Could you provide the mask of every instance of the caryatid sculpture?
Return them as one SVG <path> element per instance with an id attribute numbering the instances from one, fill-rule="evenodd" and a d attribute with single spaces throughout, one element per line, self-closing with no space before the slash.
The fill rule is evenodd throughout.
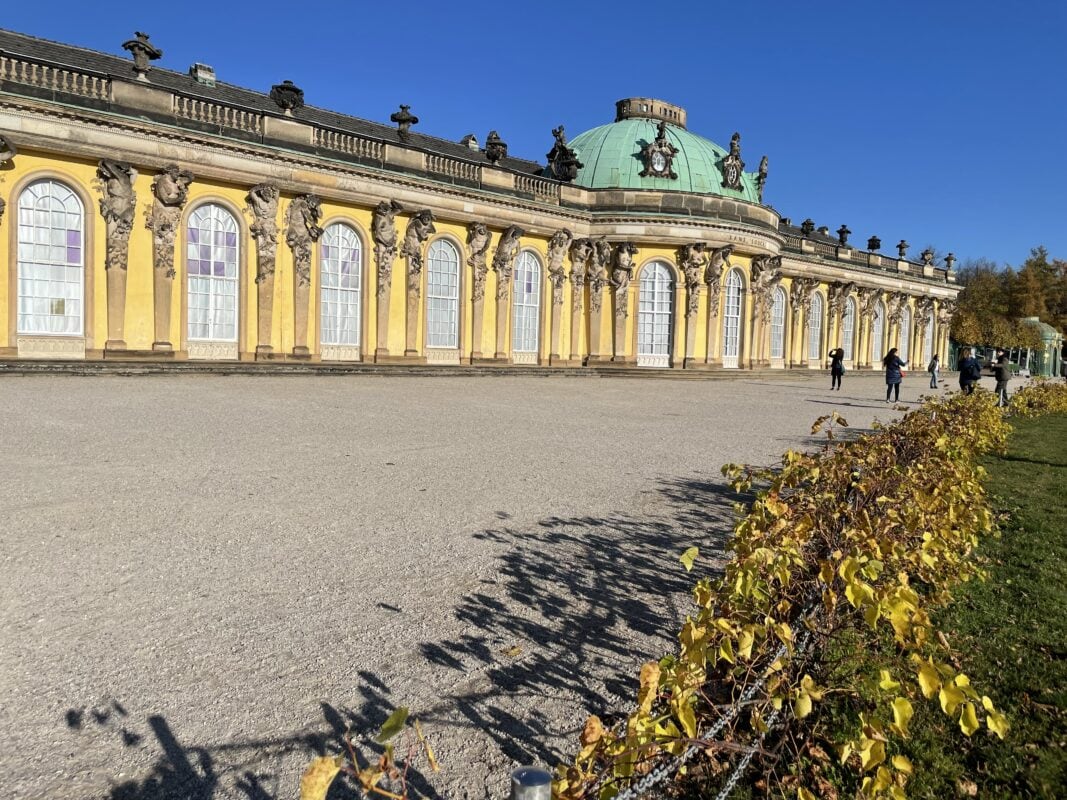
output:
<path id="1" fill-rule="evenodd" d="M 152 184 L 153 204 L 146 212 L 146 226 L 153 234 L 154 339 L 153 350 L 168 352 L 174 350 L 170 341 L 170 328 L 173 280 L 175 276 L 174 262 L 176 234 L 180 226 L 182 213 L 188 197 L 189 187 L 194 178 L 193 174 L 175 164 L 168 164 L 154 178 Z"/>
<path id="2" fill-rule="evenodd" d="M 617 317 L 625 318 L 628 312 L 627 303 L 627 293 L 632 278 L 634 266 L 634 255 L 639 251 L 633 242 L 624 242 L 617 245 L 615 249 L 615 261 L 611 275 L 611 284 L 615 292 L 616 302 L 615 313 Z"/>
<path id="3" fill-rule="evenodd" d="M 292 252 L 294 264 L 294 356 L 308 356 L 307 337 L 310 294 L 312 247 L 324 230 L 317 224 L 322 215 L 320 199 L 314 193 L 295 197 L 289 204 L 286 219 L 286 241 Z"/>
<path id="4" fill-rule="evenodd" d="M 376 263 L 377 285 L 377 295 L 380 299 L 390 287 L 391 283 L 392 265 L 397 253 L 397 231 L 394 218 L 403 208 L 396 200 L 380 202 L 373 213 L 372 222 L 372 237 L 375 244 L 374 252 Z"/>
<path id="5" fill-rule="evenodd" d="M 406 337 L 405 356 L 413 356 L 417 354 L 417 323 L 421 285 L 421 275 L 424 261 L 423 252 L 424 243 L 436 232 L 432 211 L 424 208 L 412 216 L 408 223 L 401 249 L 401 255 L 406 259 L 407 273 L 406 317 Z"/>
<path id="6" fill-rule="evenodd" d="M 608 275 L 608 267 L 611 263 L 612 247 L 603 237 L 594 242 L 589 265 L 590 306 L 592 311 L 599 312 L 601 307 L 602 293 L 609 280 Z"/>
<path id="7" fill-rule="evenodd" d="M 99 207 L 106 224 L 106 249 L 105 266 L 107 274 L 108 334 L 106 349 L 125 349 L 123 336 L 129 239 L 133 226 L 136 207 L 136 195 L 134 187 L 137 171 L 129 163 L 106 159 L 99 161 L 97 173 L 98 185 L 102 194 Z"/>
<path id="8" fill-rule="evenodd" d="M 781 280 L 781 256 L 760 255 L 753 258 L 751 265 L 751 292 L 754 298 L 755 310 L 759 319 L 764 322 L 769 322 L 771 316 L 772 300 L 772 295 Z"/>
<path id="9" fill-rule="evenodd" d="M 525 231 L 517 226 L 512 225 L 505 229 L 497 244 L 492 263 L 492 267 L 497 276 L 496 307 L 496 344 L 495 357 L 499 359 L 507 358 L 506 345 L 508 314 L 508 301 L 514 262 L 520 247 L 520 240 Z"/>
<path id="10" fill-rule="evenodd" d="M 722 287 L 722 278 L 725 271 L 732 266 L 730 260 L 733 249 L 733 245 L 726 245 L 711 251 L 707 268 L 705 272 L 705 279 L 709 292 L 709 318 L 716 318 L 718 314 L 719 299 Z"/>
<path id="11" fill-rule="evenodd" d="M 833 314 L 839 319 L 843 316 L 847 300 L 856 287 L 855 282 L 843 282 L 840 281 L 832 283 L 829 287 L 829 304 Z"/>
<path id="12" fill-rule="evenodd" d="M 593 242 L 587 238 L 581 238 L 573 241 L 571 248 L 571 257 L 572 267 L 570 273 L 570 278 L 572 285 L 572 304 L 570 345 L 571 349 L 570 360 L 574 363 L 581 363 L 582 355 L 579 349 L 582 324 L 582 310 L 583 289 L 585 285 L 587 273 L 587 265 L 593 250 Z"/>
<path id="13" fill-rule="evenodd" d="M 258 288 L 258 341 L 256 351 L 257 355 L 268 355 L 272 352 L 271 337 L 273 310 L 274 278 L 277 249 L 277 210 L 279 198 L 279 190 L 274 184 L 262 183 L 253 187 L 246 197 L 247 207 L 253 219 L 250 231 L 256 243 L 257 255 L 257 272 L 256 281 Z"/>
<path id="14" fill-rule="evenodd" d="M 704 268 L 709 264 L 710 260 L 705 243 L 691 243 L 680 248 L 678 256 L 681 269 L 685 279 L 687 298 L 686 317 L 695 317 L 699 307 L 699 299 L 704 277 Z"/>
<path id="15" fill-rule="evenodd" d="M 872 320 L 877 306 L 883 295 L 883 290 L 871 288 L 859 288 L 857 292 L 860 318 L 864 320 Z"/>
<path id="16" fill-rule="evenodd" d="M 388 342 L 388 329 L 391 289 L 392 266 L 397 254 L 397 246 L 398 236 L 394 217 L 403 209 L 399 202 L 392 200 L 380 202 L 373 212 L 371 236 L 375 244 L 374 251 L 376 267 L 377 328 L 376 358 L 389 357 Z"/>
<path id="17" fill-rule="evenodd" d="M 564 228 L 555 232 L 548 242 L 548 275 L 553 287 L 553 305 L 558 306 L 563 304 L 563 287 L 567 277 L 566 271 L 563 264 L 573 239 L 573 234 L 568 229 Z"/>
<path id="18" fill-rule="evenodd" d="M 472 300 L 476 302 L 483 299 L 486 277 L 488 271 L 487 260 L 487 255 L 491 242 L 491 235 L 486 225 L 481 222 L 473 222 L 468 225 L 466 241 L 469 255 L 467 261 L 473 272 Z M 476 332 L 479 327 L 475 326 Z"/>

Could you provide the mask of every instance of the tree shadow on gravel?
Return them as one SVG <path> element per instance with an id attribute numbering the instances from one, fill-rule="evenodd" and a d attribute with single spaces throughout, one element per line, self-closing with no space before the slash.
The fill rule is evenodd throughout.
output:
<path id="1" fill-rule="evenodd" d="M 422 718 L 438 726 L 456 725 L 459 715 L 474 729 L 487 733 L 502 753 L 514 763 L 557 763 L 564 755 L 553 747 L 553 740 L 574 735 L 588 713 L 596 713 L 609 724 L 630 710 L 640 664 L 674 649 L 676 632 L 689 609 L 690 591 L 698 576 L 718 573 L 722 552 L 732 530 L 735 502 L 744 499 L 722 484 L 699 479 L 662 480 L 650 493 L 657 500 L 655 516 L 621 514 L 602 517 L 548 517 L 532 531 L 501 527 L 482 531 L 474 537 L 503 546 L 496 580 L 465 596 L 453 613 L 467 628 L 460 637 L 423 643 L 422 655 L 435 666 L 456 672 L 457 686 Z M 693 574 L 687 574 L 677 557 L 693 544 L 702 551 Z"/>
<path id="2" fill-rule="evenodd" d="M 108 800 L 213 800 L 224 797 L 238 797 L 250 800 L 285 800 L 296 795 L 299 775 L 279 775 L 274 768 L 280 757 L 297 752 L 302 765 L 316 757 L 347 754 L 346 733 L 351 730 L 354 744 L 362 766 L 378 758 L 384 747 L 369 739 L 396 707 L 388 698 L 389 688 L 375 676 L 362 670 L 359 675 L 362 701 L 356 709 L 336 708 L 324 702 L 320 704 L 325 726 L 318 730 L 268 738 L 245 738 L 207 745 L 183 744 L 162 715 L 148 716 L 146 732 L 130 717 L 120 703 L 114 702 L 91 708 L 71 708 L 65 715 L 66 726 L 73 731 L 119 736 L 123 747 L 159 748 L 159 753 L 149 769 L 136 779 L 114 783 L 107 794 Z M 418 769 L 409 766 L 406 778 L 409 797 L 413 800 L 438 796 Z M 330 788 L 327 800 L 359 800 L 366 796 L 340 775 Z"/>

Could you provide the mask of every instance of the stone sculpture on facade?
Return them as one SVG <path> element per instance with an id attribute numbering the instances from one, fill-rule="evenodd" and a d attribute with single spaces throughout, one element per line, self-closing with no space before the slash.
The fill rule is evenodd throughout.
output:
<path id="1" fill-rule="evenodd" d="M 903 239 L 901 239 L 897 246 L 899 259 L 904 260 L 906 257 L 907 249 L 911 246 Z"/>
<path id="2" fill-rule="evenodd" d="M 815 222 L 810 218 L 806 218 L 801 224 L 800 229 L 803 237 L 809 237 L 815 230 Z"/>
<path id="3" fill-rule="evenodd" d="M 4 166 L 8 162 L 14 159 L 18 152 L 17 148 L 10 139 L 0 134 L 0 166 Z"/>
<path id="4" fill-rule="evenodd" d="M 176 273 L 174 266 L 175 242 L 193 174 L 175 164 L 168 164 L 154 178 L 152 184 L 153 204 L 146 212 L 146 226 L 153 234 L 154 337 L 153 350 L 164 352 L 174 351 L 170 339 L 170 328 L 173 282 Z"/>
<path id="5" fill-rule="evenodd" d="M 907 309 L 908 295 L 901 292 L 890 293 L 886 298 L 887 317 L 894 325 L 900 325 L 903 319 L 903 315 Z"/>
<path id="6" fill-rule="evenodd" d="M 507 358 L 506 339 L 508 316 L 508 306 L 514 262 L 521 245 L 520 240 L 526 231 L 513 225 L 505 229 L 497 244 L 492 263 L 492 267 L 497 276 L 497 332 L 495 357 L 498 359 Z"/>
<path id="7" fill-rule="evenodd" d="M 290 80 L 283 80 L 282 84 L 277 84 L 272 86 L 269 96 L 288 116 L 292 116 L 292 111 L 304 107 L 304 92 Z"/>
<path id="8" fill-rule="evenodd" d="M 867 250 L 873 252 L 880 250 L 882 244 L 880 238 L 876 236 L 872 236 L 868 239 L 867 246 Z"/>
<path id="9" fill-rule="evenodd" d="M 641 152 L 641 156 L 644 163 L 644 169 L 638 174 L 642 177 L 657 177 L 675 180 L 679 176 L 673 169 L 673 160 L 679 150 L 667 138 L 666 130 L 667 124 L 664 120 L 657 125 L 657 134 L 655 140 L 650 143 L 646 143 Z"/>
<path id="10" fill-rule="evenodd" d="M 781 279 L 781 256 L 774 256 L 760 255 L 752 258 L 750 285 L 757 315 L 765 322 L 769 322 L 771 314 L 772 296 Z"/>
<path id="11" fill-rule="evenodd" d="M 548 241 L 548 274 L 553 287 L 553 305 L 557 306 L 563 304 L 563 289 L 567 276 L 563 263 L 573 240 L 573 235 L 569 229 L 559 229 Z"/>
<path id="12" fill-rule="evenodd" d="M 796 277 L 792 279 L 790 290 L 790 301 L 795 313 L 805 317 L 810 310 L 813 296 L 819 284 L 817 279 L 804 277 Z"/>
<path id="13" fill-rule="evenodd" d="M 487 159 L 494 164 L 507 156 L 507 145 L 499 135 L 497 131 L 493 130 L 489 134 L 486 140 L 485 154 Z"/>
<path id="14" fill-rule="evenodd" d="M 401 104 L 398 112 L 395 112 L 390 115 L 390 121 L 396 123 L 398 127 L 397 133 L 398 137 L 401 142 L 407 143 L 411 140 L 410 128 L 419 122 L 419 118 L 410 113 L 410 105 Z"/>
<path id="15" fill-rule="evenodd" d="M 407 225 L 400 253 L 406 260 L 407 291 L 406 296 L 406 337 L 405 356 L 417 356 L 417 327 L 419 304 L 421 293 L 421 277 L 424 263 L 423 250 L 424 244 L 435 231 L 433 211 L 424 208 L 412 216 Z"/>
<path id="16" fill-rule="evenodd" d="M 685 279 L 686 291 L 686 318 L 692 318 L 697 314 L 702 286 L 705 279 L 704 269 L 709 263 L 710 259 L 707 253 L 707 245 L 702 242 L 686 244 L 678 250 L 678 262 Z"/>
<path id="17" fill-rule="evenodd" d="M 571 257 L 572 267 L 570 273 L 570 278 L 572 285 L 572 303 L 570 349 L 570 359 L 572 363 L 582 363 L 582 357 L 580 350 L 580 333 L 582 325 L 582 303 L 587 273 L 587 264 L 592 253 L 593 247 L 592 241 L 587 238 L 575 239 L 571 246 Z"/>
<path id="18" fill-rule="evenodd" d="M 294 339 L 293 356 L 306 358 L 310 353 L 307 343 L 311 274 L 312 247 L 324 231 L 318 224 L 322 215 L 320 199 L 314 193 L 295 197 L 289 204 L 286 219 L 286 241 L 292 252 L 294 264 Z"/>
<path id="19" fill-rule="evenodd" d="M 709 292 L 709 318 L 716 318 L 718 313 L 719 298 L 721 293 L 723 273 L 731 266 L 730 258 L 733 251 L 733 245 L 727 245 L 711 251 L 705 277 Z"/>
<path id="20" fill-rule="evenodd" d="M 395 216 L 404 209 L 396 200 L 391 201 L 382 201 L 375 209 L 372 219 L 372 237 L 375 244 L 374 252 L 376 263 L 377 285 L 377 294 L 379 298 L 389 289 L 391 282 L 392 264 L 395 259 L 397 250 L 397 232 L 395 222 Z"/>
<path id="21" fill-rule="evenodd" d="M 572 182 L 577 176 L 578 172 L 584 165 L 578 159 L 574 150 L 568 146 L 563 125 L 552 130 L 555 141 L 554 145 L 547 155 L 550 174 L 556 179 L 565 182 Z"/>
<path id="22" fill-rule="evenodd" d="M 957 259 L 951 251 L 944 259 L 946 268 L 950 273 L 953 269 Z"/>
<path id="23" fill-rule="evenodd" d="M 720 161 L 721 170 L 723 175 L 722 186 L 739 191 L 742 187 L 741 181 L 745 162 L 741 159 L 740 142 L 740 134 L 736 131 L 731 138 L 729 154 Z"/>
<path id="24" fill-rule="evenodd" d="M 858 307 L 860 319 L 866 321 L 873 320 L 878 303 L 884 294 L 883 290 L 871 288 L 862 288 L 857 290 L 858 302 Z"/>
<path id="25" fill-rule="evenodd" d="M 487 257 L 492 238 L 487 226 L 481 222 L 473 222 L 468 225 L 466 240 L 468 251 L 467 264 L 472 268 L 472 317 L 474 336 L 472 358 L 479 360 L 482 356 L 482 333 L 484 314 L 484 299 L 486 278 L 488 270 Z"/>
<path id="26" fill-rule="evenodd" d="M 852 233 L 845 224 L 842 224 L 836 232 L 838 237 L 839 244 L 843 247 L 848 246 L 848 236 Z"/>
<path id="27" fill-rule="evenodd" d="M 843 315 L 847 299 L 857 286 L 854 282 L 844 282 L 838 281 L 832 283 L 829 287 L 828 291 L 830 308 L 833 314 L 839 318 Z"/>
<path id="28" fill-rule="evenodd" d="M 607 269 L 611 262 L 611 245 L 602 237 L 594 242 L 589 267 L 590 306 L 593 311 L 599 312 L 601 308 L 602 294 L 604 288 L 609 282 Z"/>
<path id="29" fill-rule="evenodd" d="M 487 253 L 491 243 L 491 235 L 486 225 L 480 222 L 473 222 L 468 226 L 466 241 L 469 255 L 467 261 L 472 270 L 473 275 L 472 300 L 476 302 L 483 299 L 486 277 L 488 271 L 487 260 Z"/>
<path id="30" fill-rule="evenodd" d="M 257 258 L 257 270 L 256 283 L 258 287 L 258 337 L 256 356 L 269 357 L 272 353 L 271 337 L 273 314 L 274 277 L 275 272 L 277 249 L 277 215 L 279 191 L 274 184 L 262 183 L 253 187 L 246 197 L 247 208 L 253 219 L 250 230 L 256 244 Z"/>
<path id="31" fill-rule="evenodd" d="M 931 248 L 927 247 L 920 255 L 923 266 L 933 266 L 934 262 L 935 254 Z"/>
<path id="32" fill-rule="evenodd" d="M 106 159 L 99 161 L 97 172 L 97 182 L 102 195 L 98 206 L 106 224 L 106 244 L 105 267 L 107 274 L 108 324 L 108 338 L 105 348 L 109 350 L 125 349 L 125 342 L 123 337 L 129 241 L 133 226 L 136 208 L 136 194 L 134 188 L 137 171 L 129 163 Z"/>
<path id="33" fill-rule="evenodd" d="M 761 159 L 758 169 L 757 178 L 756 177 L 758 201 L 762 204 L 765 184 L 768 176 L 768 169 L 769 159 L 765 154 Z"/>
<path id="34" fill-rule="evenodd" d="M 627 299 L 628 288 L 632 279 L 634 264 L 634 255 L 639 251 L 633 242 L 624 242 L 617 245 L 615 249 L 615 261 L 611 275 L 611 284 L 614 290 L 616 299 L 615 312 L 616 316 L 625 318 L 628 314 Z"/>
<path id="35" fill-rule="evenodd" d="M 134 70 L 137 74 L 139 80 L 147 80 L 146 75 L 150 68 L 150 61 L 160 59 L 164 53 L 149 42 L 149 34 L 137 31 L 134 38 L 123 43 L 122 48 L 130 52 L 134 60 Z"/>

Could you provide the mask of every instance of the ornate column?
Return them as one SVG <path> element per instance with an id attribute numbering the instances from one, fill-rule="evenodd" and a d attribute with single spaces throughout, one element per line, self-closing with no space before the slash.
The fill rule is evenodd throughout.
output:
<path id="1" fill-rule="evenodd" d="M 551 342 L 549 360 L 549 364 L 558 364 L 561 360 L 561 317 L 565 284 L 567 279 L 567 274 L 563 262 L 573 240 L 573 235 L 569 230 L 564 228 L 556 232 L 549 241 L 548 248 L 548 276 L 552 286 L 551 331 Z"/>
<path id="2" fill-rule="evenodd" d="M 161 352 L 173 352 L 173 346 L 170 340 L 173 285 L 176 272 L 174 266 L 176 234 L 180 225 L 183 209 L 188 197 L 188 189 L 193 179 L 192 173 L 173 164 L 168 164 L 153 178 L 152 187 L 154 201 L 152 207 L 146 211 L 146 228 L 153 233 L 154 340 L 151 349 Z"/>
<path id="3" fill-rule="evenodd" d="M 808 366 L 809 334 L 809 318 L 813 296 L 818 286 L 818 280 L 810 277 L 796 277 L 792 282 L 790 292 L 794 327 L 799 327 L 799 353 L 797 361 L 797 366 L 804 367 Z"/>
<path id="4" fill-rule="evenodd" d="M 942 300 L 938 302 L 937 317 L 940 335 L 939 352 L 943 366 L 947 369 L 948 361 L 948 353 L 951 324 L 956 308 L 956 302 L 949 300 Z"/>
<path id="5" fill-rule="evenodd" d="M 601 346 L 602 311 L 603 291 L 609 282 L 607 269 L 611 262 L 611 245 L 602 237 L 594 243 L 589 266 L 589 291 L 590 317 L 589 362 L 602 361 Z"/>
<path id="6" fill-rule="evenodd" d="M 372 237 L 375 243 L 377 326 L 376 360 L 389 357 L 388 338 L 392 268 L 397 252 L 397 233 L 395 225 L 395 215 L 402 210 L 402 206 L 394 200 L 380 202 L 373 213 L 372 226 Z"/>
<path id="7" fill-rule="evenodd" d="M 307 194 L 295 198 L 290 202 L 286 217 L 286 241 L 293 255 L 294 269 L 293 279 L 294 315 L 294 343 L 292 355 L 298 358 L 306 358 L 310 356 L 307 340 L 311 277 L 312 246 L 321 236 L 323 229 L 317 224 L 322 215 L 320 198 L 313 194 Z"/>
<path id="8" fill-rule="evenodd" d="M 277 215 L 279 192 L 277 187 L 269 183 L 262 183 L 253 187 L 246 197 L 247 208 L 254 219 L 250 229 L 257 246 L 257 272 L 256 283 L 258 288 L 257 305 L 258 334 L 256 356 L 268 358 L 273 354 L 272 341 L 273 301 L 277 243 Z"/>
<path id="9" fill-rule="evenodd" d="M 520 239 L 524 234 L 524 230 L 514 225 L 508 227 L 502 234 L 495 251 L 492 266 L 497 275 L 496 308 L 496 350 L 494 355 L 495 359 L 507 359 L 507 327 L 509 319 L 509 301 L 514 260 L 520 247 Z"/>
<path id="10" fill-rule="evenodd" d="M 469 225 L 466 240 L 469 252 L 467 263 L 472 269 L 472 348 L 471 359 L 474 361 L 483 358 L 482 352 L 484 319 L 484 300 L 486 276 L 488 271 L 487 262 L 487 254 L 491 241 L 491 235 L 486 225 L 480 222 L 474 222 Z"/>
<path id="11" fill-rule="evenodd" d="M 628 316 L 628 301 L 629 287 L 633 274 L 633 257 L 638 251 L 633 242 L 624 242 L 615 247 L 615 264 L 612 273 L 611 284 L 613 288 L 615 321 L 613 343 L 613 362 L 622 363 L 632 362 L 633 358 L 627 358 L 626 324 Z"/>
<path id="12" fill-rule="evenodd" d="M 685 330 L 686 330 L 685 353 L 683 368 L 693 367 L 695 360 L 695 347 L 698 319 L 698 314 L 705 270 L 710 260 L 706 252 L 706 243 L 699 242 L 681 246 L 677 253 L 677 260 L 685 281 L 686 297 Z"/>
<path id="13" fill-rule="evenodd" d="M 749 357 L 750 367 L 770 367 L 769 342 L 770 325 L 773 303 L 773 294 L 781 280 L 781 258 L 763 255 L 752 258 L 750 292 L 753 301 L 752 308 L 752 334 L 750 338 Z"/>
<path id="14" fill-rule="evenodd" d="M 860 327 L 859 352 L 860 357 L 856 367 L 871 368 L 871 340 L 873 325 L 873 320 L 877 305 L 882 295 L 882 291 L 870 288 L 862 288 L 857 291 L 859 300 L 858 305 Z"/>
<path id="15" fill-rule="evenodd" d="M 425 241 L 435 232 L 433 213 L 428 208 L 418 212 L 409 220 L 405 233 L 405 238 L 401 248 L 401 253 L 405 258 L 407 283 L 405 316 L 406 324 L 405 348 L 404 357 L 417 357 L 417 328 L 419 304 L 421 293 L 421 275 L 424 261 L 423 248 Z"/>
<path id="16" fill-rule="evenodd" d="M 856 284 L 852 282 L 843 282 L 839 281 L 832 284 L 829 289 L 829 304 L 831 311 L 831 321 L 828 327 L 830 336 L 827 341 L 829 349 L 842 347 L 844 343 L 841 338 L 843 334 L 843 318 L 848 297 L 856 288 Z M 853 361 L 855 361 L 855 352 L 853 352 Z"/>
<path id="17" fill-rule="evenodd" d="M 921 297 L 916 300 L 915 315 L 916 338 L 915 355 L 921 361 L 925 361 L 924 355 L 926 347 L 927 331 L 934 316 L 934 299 L 930 297 Z M 932 352 L 937 352 L 935 343 L 931 341 Z M 919 365 L 925 368 L 926 363 Z"/>
<path id="18" fill-rule="evenodd" d="M 718 318 L 723 276 L 726 269 L 731 267 L 730 257 L 734 248 L 731 244 L 711 251 L 707 268 L 704 277 L 708 290 L 707 346 L 706 350 L 705 363 L 721 365 L 721 356 L 717 356 L 719 335 Z"/>
<path id="19" fill-rule="evenodd" d="M 125 350 L 124 321 L 127 277 L 129 236 L 132 230 L 136 206 L 136 194 L 133 185 L 138 172 L 128 163 L 102 158 L 97 169 L 97 184 L 103 196 L 99 203 L 100 212 L 106 223 L 106 250 L 105 267 L 107 276 L 108 336 L 104 349 L 111 351 Z"/>
<path id="20" fill-rule="evenodd" d="M 890 294 L 886 299 L 887 319 L 887 341 L 886 352 L 895 347 L 899 347 L 900 328 L 904 311 L 906 307 L 907 295 L 899 292 Z M 902 359 L 907 359 L 907 353 L 899 354 Z"/>
<path id="21" fill-rule="evenodd" d="M 582 303 L 586 278 L 587 264 L 593 249 L 593 245 L 590 239 L 582 238 L 574 241 L 571 247 L 571 256 L 572 268 L 570 274 L 572 286 L 572 315 L 571 319 L 570 362 L 575 365 L 581 365 L 584 361 L 580 346 L 580 333 L 583 320 Z"/>

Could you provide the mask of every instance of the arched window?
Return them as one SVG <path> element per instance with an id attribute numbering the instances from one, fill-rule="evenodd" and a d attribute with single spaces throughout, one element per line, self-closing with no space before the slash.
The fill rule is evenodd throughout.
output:
<path id="1" fill-rule="evenodd" d="M 446 239 L 437 239 L 430 245 L 428 257 L 427 294 L 426 347 L 458 349 L 459 319 L 459 297 L 460 267 L 459 254 L 455 246 Z"/>
<path id="2" fill-rule="evenodd" d="M 723 367 L 730 368 L 738 368 L 740 349 L 740 333 L 742 313 L 743 280 L 739 271 L 735 269 L 728 273 L 725 283 L 724 308 L 723 315 Z"/>
<path id="3" fill-rule="evenodd" d="M 872 326 L 871 345 L 872 350 L 871 359 L 871 363 L 879 363 L 886 353 L 884 337 L 885 329 L 886 310 L 883 303 L 879 301 L 875 308 Z"/>
<path id="4" fill-rule="evenodd" d="M 530 250 L 523 250 L 517 258 L 514 271 L 513 306 L 512 351 L 522 353 L 537 353 L 539 348 L 539 333 L 541 290 L 541 264 L 536 255 Z"/>
<path id="5" fill-rule="evenodd" d="M 786 294 L 784 289 L 779 286 L 774 293 L 771 315 L 770 342 L 770 358 L 775 359 L 784 359 L 785 314 L 786 310 Z"/>
<path id="6" fill-rule="evenodd" d="M 198 340 L 236 342 L 237 336 L 239 242 L 237 221 L 229 211 L 217 204 L 206 204 L 194 209 L 189 218 L 187 236 L 187 256 L 186 260 L 188 311 L 188 340 Z"/>
<path id="7" fill-rule="evenodd" d="M 910 335 L 911 323 L 911 310 L 905 307 L 902 311 L 901 316 L 899 343 L 899 357 L 903 360 L 908 360 L 909 356 Z"/>
<path id="8" fill-rule="evenodd" d="M 846 301 L 842 322 L 842 348 L 844 352 L 844 360 L 849 361 L 853 360 L 853 344 L 855 328 L 856 306 L 855 300 L 850 296 Z"/>
<path id="9" fill-rule="evenodd" d="M 17 261 L 17 332 L 27 334 L 82 335 L 84 320 L 84 209 L 77 195 L 66 185 L 54 180 L 42 180 L 30 184 L 21 193 L 18 200 Z"/>
<path id="10" fill-rule="evenodd" d="M 934 322 L 932 314 L 926 325 L 924 340 L 924 352 L 923 354 L 924 366 L 929 363 L 933 356 L 934 350 Z"/>
<path id="11" fill-rule="evenodd" d="M 675 286 L 671 270 L 664 262 L 653 261 L 642 268 L 639 283 L 638 324 L 638 365 L 643 366 L 666 367 L 670 365 L 672 339 Z"/>
<path id="12" fill-rule="evenodd" d="M 360 342 L 361 317 L 362 243 L 356 231 L 349 226 L 341 223 L 335 223 L 328 226 L 323 233 L 320 246 L 320 344 L 358 346 Z"/>
<path id="13" fill-rule="evenodd" d="M 822 362 L 822 343 L 821 338 L 824 308 L 824 304 L 820 293 L 816 292 L 812 295 L 808 323 L 808 355 L 809 365 L 816 366 Z"/>

